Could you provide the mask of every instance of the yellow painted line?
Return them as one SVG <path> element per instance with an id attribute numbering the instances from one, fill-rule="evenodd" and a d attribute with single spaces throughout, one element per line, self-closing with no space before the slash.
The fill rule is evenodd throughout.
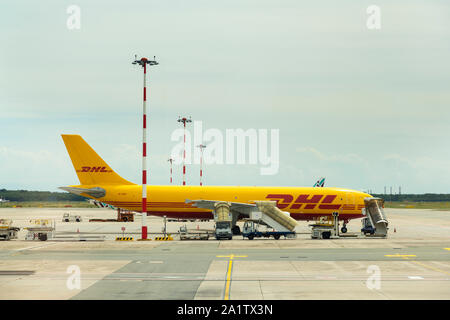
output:
<path id="1" fill-rule="evenodd" d="M 232 254 L 230 255 L 218 255 L 215 257 L 225 257 L 230 258 L 231 261 L 234 258 L 249 257 L 246 255 L 236 255 Z"/>
<path id="2" fill-rule="evenodd" d="M 227 274 L 226 285 L 225 291 L 224 300 L 229 300 L 230 293 L 231 277 L 232 264 L 233 262 L 231 258 L 229 261 Z"/>
<path id="3" fill-rule="evenodd" d="M 420 265 L 431 270 L 435 271 L 449 275 L 450 275 L 450 273 L 439 269 L 434 267 L 429 266 L 420 262 L 416 261 L 412 260 L 414 261 L 410 261 L 416 264 Z"/>
<path id="4" fill-rule="evenodd" d="M 416 257 L 416 255 L 404 255 L 397 254 L 393 255 L 385 255 L 385 257 L 399 257 L 403 258 Z"/>
<path id="5" fill-rule="evenodd" d="M 225 291 L 224 296 L 224 300 L 229 300 L 230 298 L 231 275 L 232 272 L 233 258 L 245 258 L 249 256 L 245 255 L 237 255 L 231 254 L 229 255 L 218 255 L 215 257 L 224 258 L 230 258 L 228 265 L 226 280 Z"/>
<path id="6" fill-rule="evenodd" d="M 396 255 L 384 255 L 387 257 L 400 257 L 411 262 L 424 267 L 431 270 L 445 274 L 450 275 L 450 273 L 442 270 L 425 264 L 415 260 L 410 260 L 407 258 L 412 257 L 416 257 L 416 255 L 402 255 L 398 254 Z M 445 248 L 443 249 L 450 250 L 450 248 Z"/>
<path id="7" fill-rule="evenodd" d="M 450 251 L 450 248 L 443 248 L 446 250 Z"/>

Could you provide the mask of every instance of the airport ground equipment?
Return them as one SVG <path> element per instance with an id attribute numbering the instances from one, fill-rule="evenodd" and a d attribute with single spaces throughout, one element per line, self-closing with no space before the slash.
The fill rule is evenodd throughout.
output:
<path id="1" fill-rule="evenodd" d="M 208 231 L 203 230 L 189 231 L 186 226 L 186 225 L 180 227 L 179 232 L 180 240 L 208 240 L 210 235 Z"/>
<path id="2" fill-rule="evenodd" d="M 121 209 L 118 209 L 118 216 L 117 221 L 120 222 L 133 222 L 134 220 L 134 213 L 132 212 Z"/>
<path id="3" fill-rule="evenodd" d="M 249 240 L 253 240 L 254 238 L 261 237 L 267 238 L 272 237 L 277 240 L 282 236 L 286 238 L 296 238 L 296 233 L 293 231 L 259 231 L 256 221 L 248 219 L 245 223 L 244 225 L 243 232 L 242 231 L 243 238 L 248 238 Z"/>
<path id="4" fill-rule="evenodd" d="M 69 213 L 64 213 L 63 215 L 62 222 L 82 222 L 82 219 L 80 215 L 72 215 Z"/>
<path id="5" fill-rule="evenodd" d="M 289 213 L 281 210 L 276 206 L 276 202 L 272 201 L 254 201 L 257 207 L 261 213 L 261 221 L 270 227 L 277 231 L 285 231 L 283 232 L 293 231 L 297 225 L 297 221 L 290 217 Z"/>
<path id="6" fill-rule="evenodd" d="M 17 239 L 17 234 L 19 230 L 20 232 L 20 228 L 16 227 L 13 227 L 12 224 L 13 221 L 9 219 L 0 219 L 0 239 L 7 240 L 13 239 Z"/>
<path id="7" fill-rule="evenodd" d="M 215 236 L 217 240 L 221 239 L 225 239 L 232 240 L 232 214 L 230 210 L 230 204 L 227 202 L 217 202 L 214 206 L 214 212 L 213 210 L 214 215 L 215 227 Z"/>
<path id="8" fill-rule="evenodd" d="M 327 217 L 321 217 L 317 223 L 309 225 L 312 229 L 311 230 L 311 239 L 334 239 L 339 238 L 339 223 L 338 219 L 339 213 L 334 211 L 332 214 L 332 220 Z"/>
<path id="9" fill-rule="evenodd" d="M 372 225 L 368 217 L 362 219 L 362 224 L 361 233 L 362 233 L 367 236 L 368 235 L 372 235 L 375 233 L 375 229 Z"/>
<path id="10" fill-rule="evenodd" d="M 276 231 L 287 232 L 293 231 L 297 225 L 297 221 L 291 218 L 289 212 L 286 212 L 279 209 L 276 201 L 255 201 L 251 203 L 227 202 L 210 200 L 186 200 L 186 203 L 192 203 L 194 207 L 212 209 L 214 214 L 214 218 L 216 222 L 216 234 L 218 234 L 220 238 L 226 238 L 231 239 L 235 226 L 237 231 L 236 221 L 239 216 L 247 216 L 254 220 L 259 220 L 259 224 L 264 224 Z M 232 235 L 229 234 L 229 229 L 232 229 Z M 218 223 L 220 221 L 226 221 L 226 223 Z"/>
<path id="11" fill-rule="evenodd" d="M 365 206 L 362 210 L 363 215 L 367 216 L 363 220 L 363 227 L 360 231 L 366 235 L 377 237 L 387 237 L 388 227 L 388 221 L 386 216 L 384 212 L 384 200 L 380 198 L 371 197 L 373 198 L 365 198 L 364 200 Z"/>
<path id="12" fill-rule="evenodd" d="M 118 208 L 117 211 L 117 218 L 115 219 L 101 219 L 97 218 L 89 219 L 89 222 L 133 222 L 134 220 L 134 212 L 129 211 Z"/>
<path id="13" fill-rule="evenodd" d="M 33 219 L 29 221 L 32 226 L 23 228 L 29 232 L 25 235 L 25 240 L 33 241 L 34 240 L 47 241 L 45 240 L 53 239 L 55 234 L 56 224 L 54 220 L 48 219 Z"/>

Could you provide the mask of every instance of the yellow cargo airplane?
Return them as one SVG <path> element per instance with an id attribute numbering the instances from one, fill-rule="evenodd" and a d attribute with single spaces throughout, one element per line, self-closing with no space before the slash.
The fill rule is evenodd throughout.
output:
<path id="1" fill-rule="evenodd" d="M 339 219 L 344 221 L 343 229 L 349 220 L 363 217 L 362 210 L 365 206 L 364 198 L 372 196 L 363 192 L 340 188 L 320 187 L 255 187 L 221 186 L 174 186 L 147 186 L 147 214 L 172 218 L 193 219 L 213 219 L 213 214 L 210 205 L 203 205 L 218 202 L 230 202 L 233 216 L 233 231 L 240 232 L 236 224 L 237 220 L 248 216 L 250 212 L 256 208 L 255 201 L 268 200 L 276 201 L 277 207 L 287 213 L 295 220 L 313 220 L 323 217 L 331 216 L 333 212 L 339 212 Z M 115 207 L 133 211 L 142 212 L 141 200 L 142 186 L 127 181 L 114 172 L 102 158 L 78 135 L 62 135 L 63 139 L 77 175 L 81 184 L 60 188 L 66 191 L 100 201 Z"/>

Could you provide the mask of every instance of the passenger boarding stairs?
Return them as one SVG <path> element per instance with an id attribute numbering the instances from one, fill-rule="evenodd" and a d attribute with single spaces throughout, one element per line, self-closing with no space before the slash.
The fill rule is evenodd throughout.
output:
<path id="1" fill-rule="evenodd" d="M 387 236 L 388 226 L 388 221 L 383 209 L 384 205 L 384 200 L 380 198 L 371 197 L 373 198 L 364 198 L 365 207 L 363 210 L 363 215 L 365 215 L 368 223 L 375 229 L 375 233 L 372 235 L 383 237 Z"/>
<path id="2" fill-rule="evenodd" d="M 185 203 L 191 203 L 195 207 L 213 210 L 214 217 L 215 221 L 228 220 L 232 220 L 234 226 L 239 215 L 249 216 L 251 220 L 257 221 L 268 226 L 276 231 L 285 232 L 292 232 L 297 225 L 297 221 L 290 217 L 290 213 L 282 211 L 276 206 L 276 201 L 251 201 L 255 203 L 246 203 L 230 202 L 210 200 L 192 200 L 186 199 Z"/>
<path id="3" fill-rule="evenodd" d="M 276 207 L 276 202 L 272 201 L 254 201 L 259 211 L 253 211 L 250 216 L 252 220 L 258 220 L 262 222 L 276 231 L 280 231 L 284 232 L 293 231 L 297 225 L 297 221 L 290 217 L 290 213 L 282 211 Z"/>

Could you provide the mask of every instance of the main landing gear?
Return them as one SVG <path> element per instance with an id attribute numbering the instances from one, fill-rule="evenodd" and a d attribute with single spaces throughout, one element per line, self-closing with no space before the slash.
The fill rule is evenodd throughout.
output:
<path id="1" fill-rule="evenodd" d="M 347 228 L 345 223 L 344 222 L 342 229 L 341 227 L 341 232 L 344 233 L 348 232 L 347 231 Z"/>

